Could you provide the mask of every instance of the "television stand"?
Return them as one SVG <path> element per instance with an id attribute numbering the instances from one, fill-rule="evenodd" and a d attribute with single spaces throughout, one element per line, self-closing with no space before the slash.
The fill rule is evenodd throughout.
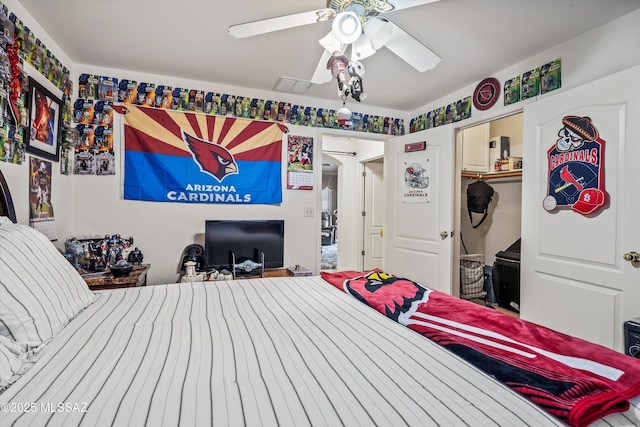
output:
<path id="1" fill-rule="evenodd" d="M 260 275 L 260 272 L 252 273 L 248 275 L 236 275 L 235 280 L 239 280 L 261 278 L 265 278 L 288 277 L 292 277 L 291 273 L 289 272 L 287 268 L 274 268 L 270 269 L 265 269 Z"/>

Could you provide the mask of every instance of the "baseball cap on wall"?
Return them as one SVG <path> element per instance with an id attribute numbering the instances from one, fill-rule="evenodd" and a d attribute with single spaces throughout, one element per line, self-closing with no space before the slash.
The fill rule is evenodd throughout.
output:
<path id="1" fill-rule="evenodd" d="M 589 188 L 581 191 L 578 200 L 570 207 L 575 211 L 583 215 L 588 215 L 594 213 L 604 205 L 606 201 L 606 194 L 602 190 L 595 188 Z"/>

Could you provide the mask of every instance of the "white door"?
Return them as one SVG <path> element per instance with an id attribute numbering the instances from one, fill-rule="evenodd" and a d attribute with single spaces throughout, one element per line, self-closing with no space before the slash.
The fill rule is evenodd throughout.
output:
<path id="1" fill-rule="evenodd" d="M 452 206 L 453 198 L 454 138 L 452 125 L 443 126 L 391 139 L 385 142 L 385 165 L 384 170 L 387 206 L 384 233 L 384 269 L 390 273 L 414 280 L 428 287 L 450 293 L 452 288 Z M 405 153 L 405 144 L 426 141 L 426 150 Z"/>
<path id="2" fill-rule="evenodd" d="M 640 66 L 630 69 L 531 104 L 524 108 L 523 174 L 522 189 L 521 318 L 618 350 L 623 348 L 623 321 L 640 316 L 640 263 L 625 261 L 624 255 L 633 251 L 640 252 L 640 229 L 638 225 L 640 202 L 638 187 L 640 179 Z M 606 203 L 592 214 L 587 213 L 602 202 L 596 190 L 581 193 L 595 184 L 594 171 L 603 163 L 602 183 L 607 194 Z M 588 142 L 596 133 L 603 144 L 604 160 L 599 158 L 593 142 Z M 558 143 L 561 155 L 550 151 L 562 136 L 570 137 Z M 552 208 L 556 204 L 580 203 L 572 207 Z"/>
<path id="3" fill-rule="evenodd" d="M 383 162 L 368 162 L 364 164 L 364 175 L 363 179 L 364 183 L 363 240 L 363 269 L 366 270 L 383 267 L 383 236 L 384 214 L 386 206 L 385 201 L 383 170 L 384 166 Z"/>

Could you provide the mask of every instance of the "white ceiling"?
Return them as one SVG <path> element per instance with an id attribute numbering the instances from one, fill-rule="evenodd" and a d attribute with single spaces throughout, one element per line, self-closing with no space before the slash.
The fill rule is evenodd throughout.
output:
<path id="1" fill-rule="evenodd" d="M 227 34 L 230 25 L 272 17 L 324 8 L 327 0 L 18 0 L 75 63 L 108 67 L 270 91 L 280 76 L 310 80 L 323 49 L 317 41 L 330 31 L 330 23 L 324 22 L 243 39 L 235 39 Z M 433 70 L 421 74 L 385 48 L 363 61 L 366 73 L 363 85 L 368 97 L 362 103 L 404 111 L 410 111 L 463 87 L 470 85 L 514 64 L 640 7 L 640 0 L 441 0 L 437 2 L 390 13 L 385 16 L 442 57 L 441 63 Z M 304 95 L 334 101 L 339 100 L 336 81 L 321 85 L 313 85 Z M 251 96 L 250 91 L 234 95 Z M 350 99 L 347 106 L 357 103 Z M 287 93 L 280 100 L 287 101 Z"/>

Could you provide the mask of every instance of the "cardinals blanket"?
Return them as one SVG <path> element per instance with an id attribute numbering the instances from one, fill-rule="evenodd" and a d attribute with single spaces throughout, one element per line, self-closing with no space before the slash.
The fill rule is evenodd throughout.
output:
<path id="1" fill-rule="evenodd" d="M 592 343 L 587 342 L 435 290 L 428 289 L 413 281 L 377 271 L 367 273 L 351 271 L 334 273 L 322 272 L 321 276 L 328 282 L 392 319 L 408 327 L 448 349 L 572 426 L 584 426 L 610 413 L 626 411 L 629 406 L 628 399 L 640 394 L 640 360 Z"/>

